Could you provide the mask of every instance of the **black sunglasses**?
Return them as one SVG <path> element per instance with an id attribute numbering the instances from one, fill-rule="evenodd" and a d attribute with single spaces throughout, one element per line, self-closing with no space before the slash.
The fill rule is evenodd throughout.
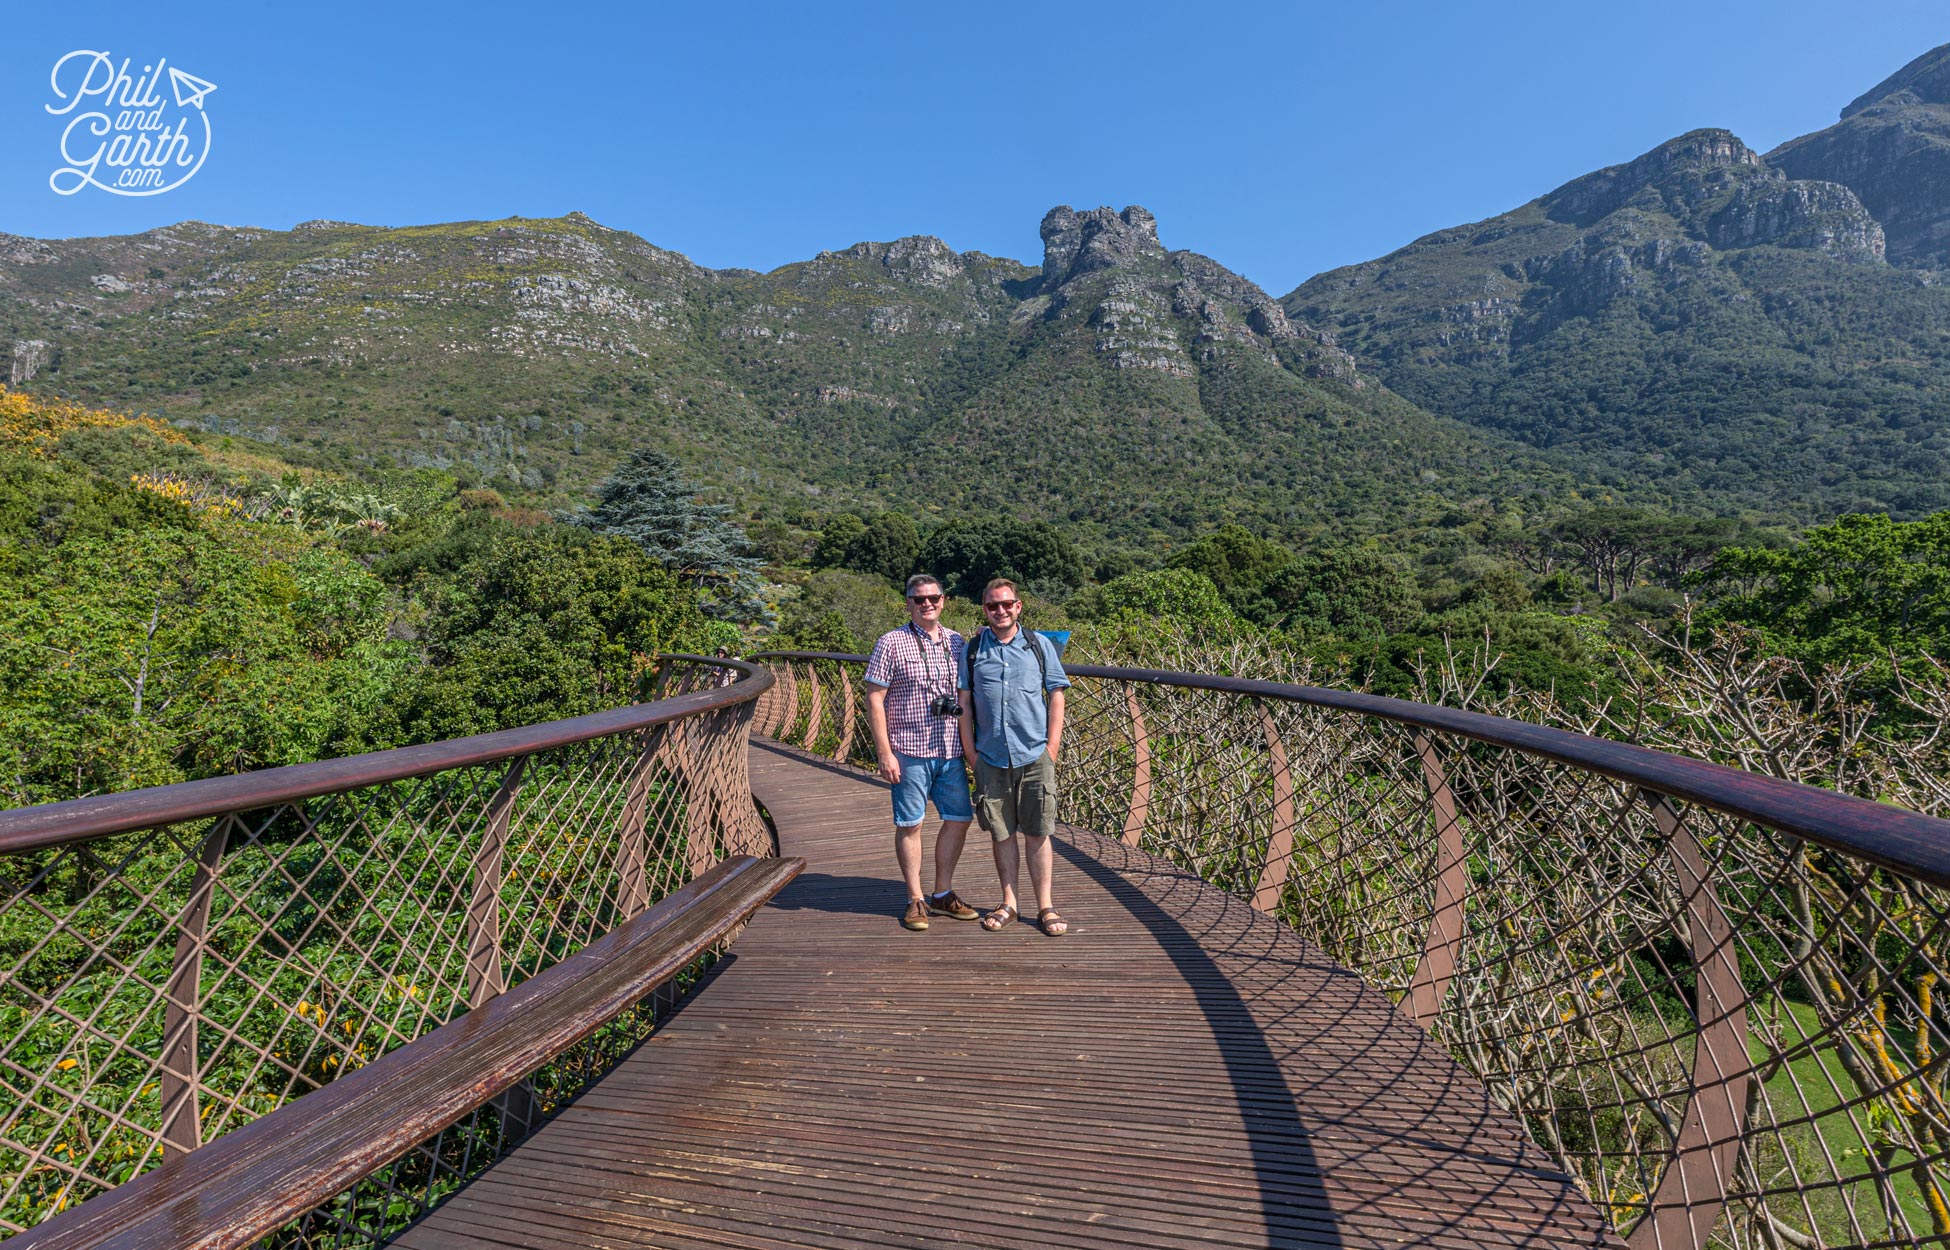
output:
<path id="1" fill-rule="evenodd" d="M 938 603 L 942 601 L 944 597 L 941 593 L 930 595 L 917 595 L 909 596 L 909 602 L 919 605 Z"/>
<path id="2" fill-rule="evenodd" d="M 1020 601 L 1016 599 L 993 601 L 983 604 L 984 610 L 996 610 L 1019 606 Z"/>

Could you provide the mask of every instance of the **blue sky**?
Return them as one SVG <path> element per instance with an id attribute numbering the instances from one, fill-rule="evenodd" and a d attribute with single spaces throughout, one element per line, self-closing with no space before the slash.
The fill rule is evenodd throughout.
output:
<path id="1" fill-rule="evenodd" d="M 1053 205 L 1143 204 L 1157 214 L 1166 246 L 1203 251 L 1280 295 L 1316 271 L 1377 256 L 1431 230 L 1486 217 L 1697 126 L 1728 126 L 1758 150 L 1831 123 L 1846 102 L 1950 34 L 1950 9 L 1898 0 L 1845 12 L 1828 3 L 1438 4 L 1148 5 L 695 4 L 247 5 L 201 0 L 143 7 L 73 1 L 13 7 L 0 59 L 0 231 L 47 237 L 126 233 L 189 218 L 279 228 L 316 216 L 385 225 L 582 212 L 715 267 L 769 268 L 860 240 L 935 233 L 954 246 L 1039 261 L 1038 220 Z M 207 165 L 175 191 L 142 199 L 49 190 L 63 120 L 46 114 L 53 62 L 77 48 L 169 62 L 218 85 L 205 103 L 213 140 Z"/>

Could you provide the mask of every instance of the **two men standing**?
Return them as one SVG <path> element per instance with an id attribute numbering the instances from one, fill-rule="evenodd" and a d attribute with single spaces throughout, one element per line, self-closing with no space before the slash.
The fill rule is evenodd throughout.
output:
<path id="1" fill-rule="evenodd" d="M 934 577 L 917 573 L 907 584 L 909 623 L 879 638 L 866 667 L 868 713 L 881 775 L 893 788 L 896 855 L 910 898 L 901 923 L 911 930 L 926 930 L 932 913 L 973 920 L 978 914 L 953 892 L 953 877 L 976 806 L 992 839 L 1003 904 L 982 918 L 984 929 L 997 930 L 1019 918 L 1017 833 L 1026 841 L 1030 877 L 1043 933 L 1060 937 L 1069 927 L 1052 905 L 1051 888 L 1056 793 L 1055 764 L 1061 745 L 1067 679 L 1053 642 L 1019 627 L 1021 602 L 1013 582 L 996 578 L 983 592 L 984 627 L 971 645 L 940 623 L 943 589 Z M 931 799 L 942 822 L 935 849 L 935 893 L 923 896 L 920 880 L 921 825 Z M 975 760 L 977 798 L 972 808 L 963 757 Z"/>

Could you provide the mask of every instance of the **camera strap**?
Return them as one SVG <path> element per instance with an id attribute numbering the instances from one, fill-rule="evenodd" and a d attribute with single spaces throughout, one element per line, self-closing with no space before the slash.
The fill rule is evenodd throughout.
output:
<path id="1" fill-rule="evenodd" d="M 931 644 L 928 638 L 910 620 L 905 627 L 914 633 L 921 654 L 923 673 L 923 687 L 930 700 L 943 693 L 951 697 L 955 694 L 955 664 L 952 654 L 952 647 L 946 636 L 946 626 L 943 627 L 944 636 L 940 644 Z M 944 656 L 946 683 L 946 692 L 934 690 L 932 665 L 929 659 L 929 648 L 933 645 L 938 645 Z"/>

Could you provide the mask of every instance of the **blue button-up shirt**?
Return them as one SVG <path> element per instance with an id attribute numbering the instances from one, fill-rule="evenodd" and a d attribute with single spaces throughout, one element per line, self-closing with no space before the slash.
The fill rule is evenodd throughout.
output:
<path id="1" fill-rule="evenodd" d="M 1048 713 L 1045 692 L 1070 687 L 1054 643 L 1029 630 L 1019 629 L 1010 644 L 1000 643 L 986 626 L 968 648 L 976 656 L 972 675 L 965 654 L 959 669 L 958 688 L 972 693 L 976 730 L 975 739 L 978 756 L 993 767 L 1020 767 L 1038 760 L 1048 747 Z M 1027 649 L 1032 645 L 1043 648 L 1048 680 L 1044 681 L 1037 657 Z"/>

